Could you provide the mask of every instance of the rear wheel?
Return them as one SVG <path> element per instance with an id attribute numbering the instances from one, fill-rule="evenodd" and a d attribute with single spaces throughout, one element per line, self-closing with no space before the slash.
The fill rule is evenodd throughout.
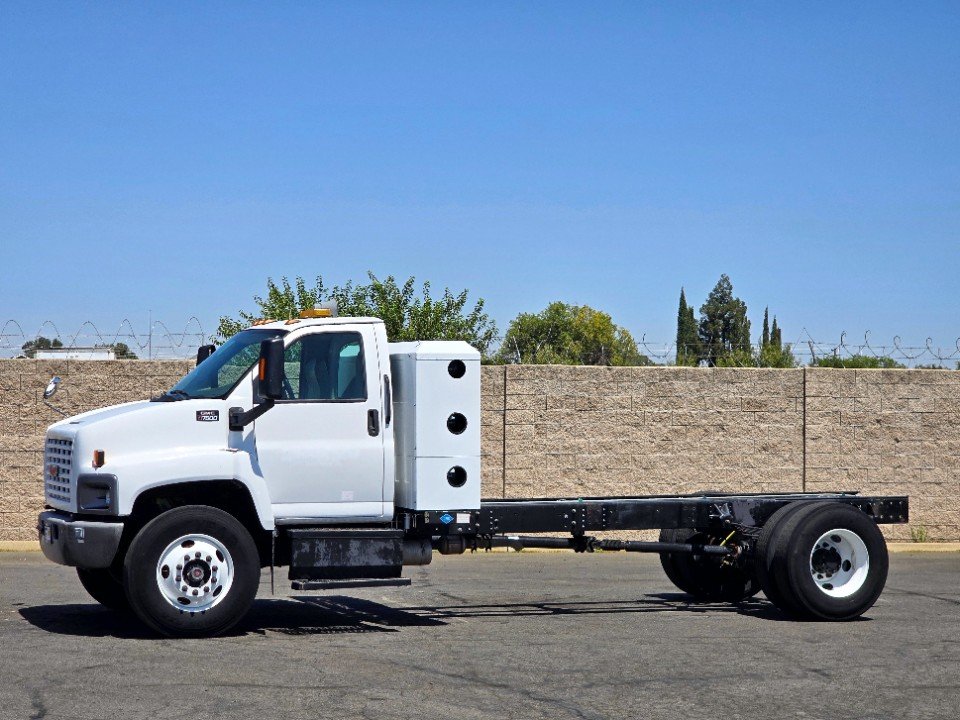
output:
<path id="1" fill-rule="evenodd" d="M 703 602 L 739 602 L 755 595 L 761 588 L 751 573 L 732 563 L 728 557 L 720 556 L 665 552 L 660 554 L 661 563 L 666 575 L 676 587 L 692 596 L 695 600 Z M 720 544 L 727 538 L 701 529 L 663 529 L 660 534 L 660 541 L 671 543 L 714 545 Z"/>
<path id="2" fill-rule="evenodd" d="M 888 570 L 888 556 L 885 541 L 874 519 L 854 506 L 833 502 L 807 504 L 792 514 L 784 521 L 759 560 L 766 563 L 780 597 L 778 607 L 789 615 L 803 619 L 850 620 L 860 616 L 876 602 L 884 587 Z"/>
<path id="3" fill-rule="evenodd" d="M 126 611 L 130 609 L 123 584 L 110 569 L 99 569 L 77 568 L 77 574 L 82 586 L 94 600 L 108 608 L 119 611 Z"/>
<path id="4" fill-rule="evenodd" d="M 775 556 L 771 549 L 781 536 L 789 520 L 801 509 L 814 505 L 828 505 L 826 501 L 812 502 L 796 501 L 780 508 L 770 517 L 762 527 L 755 551 L 755 572 L 758 583 L 769 601 L 782 610 L 795 615 L 799 610 L 792 600 L 789 589 L 781 589 L 779 583 L 783 573 L 779 566 L 775 570 L 774 565 Z"/>
<path id="5" fill-rule="evenodd" d="M 148 523 L 133 540 L 125 558 L 124 577 L 130 605 L 141 620 L 162 634 L 173 636 L 213 636 L 227 631 L 246 613 L 256 594 L 260 573 L 259 555 L 252 536 L 237 519 L 222 510 L 206 506 L 187 506 L 168 511 Z"/>

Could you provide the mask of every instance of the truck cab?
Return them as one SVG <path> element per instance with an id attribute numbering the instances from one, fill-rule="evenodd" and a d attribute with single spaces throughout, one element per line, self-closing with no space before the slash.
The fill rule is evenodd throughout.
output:
<path id="1" fill-rule="evenodd" d="M 255 566 L 295 565 L 301 576 L 317 578 L 318 572 L 292 556 L 330 547 L 329 534 L 346 530 L 394 531 L 389 546 L 399 559 L 382 566 L 381 574 L 399 575 L 405 539 L 394 530 L 416 512 L 430 509 L 438 514 L 479 508 L 479 353 L 464 342 L 388 343 L 384 323 L 376 318 L 341 318 L 321 308 L 289 320 L 260 322 L 234 335 L 211 354 L 198 354 L 198 365 L 167 392 L 149 400 L 110 407 L 70 417 L 50 427 L 46 439 L 44 477 L 47 510 L 39 516 L 42 549 L 53 561 L 78 567 L 81 577 L 114 588 L 119 604 L 128 552 L 149 523 L 177 507 L 217 508 L 238 522 L 254 543 Z M 427 562 L 430 552 L 407 548 L 407 560 Z M 440 385 L 424 375 L 417 363 L 439 369 Z M 188 604 L 175 608 L 206 611 L 204 605 L 187 594 Z M 396 398 L 392 379 L 395 371 L 406 379 Z M 350 576 L 346 559 L 330 576 Z M 227 554 L 228 547 L 212 547 L 211 553 Z M 315 533 L 300 542 L 306 528 Z"/>
<path id="2" fill-rule="evenodd" d="M 48 430 L 47 447 L 51 457 L 46 469 L 47 503 L 53 508 L 83 514 L 130 516 L 139 498 L 150 489 L 177 484 L 233 479 L 249 492 L 263 529 L 300 520 L 369 523 L 386 522 L 393 518 L 393 427 L 386 422 L 390 371 L 384 323 L 371 318 L 326 318 L 308 321 L 267 323 L 238 332 L 167 392 L 148 401 L 125 404 L 75 416 L 54 425 Z M 282 390 L 267 412 L 239 429 L 230 429 L 231 408 L 250 408 L 259 402 L 259 378 L 255 371 L 263 340 L 283 342 Z M 100 487 L 99 496 L 87 487 Z M 53 458 L 71 458 L 68 464 Z"/>

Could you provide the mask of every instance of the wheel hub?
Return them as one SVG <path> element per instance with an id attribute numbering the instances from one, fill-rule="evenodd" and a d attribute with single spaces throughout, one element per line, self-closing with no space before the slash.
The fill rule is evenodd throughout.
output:
<path id="1" fill-rule="evenodd" d="M 863 539 L 853 531 L 845 529 L 833 529 L 821 535 L 814 544 L 810 554 L 809 567 L 812 579 L 822 593 L 832 597 L 843 598 L 851 596 L 863 587 L 869 572 L 869 553 Z"/>
<path id="2" fill-rule="evenodd" d="M 181 612 L 205 612 L 219 603 L 228 594 L 233 582 L 234 566 L 232 558 L 224 543 L 208 535 L 193 534 L 180 537 L 169 544 L 161 554 L 156 569 L 156 576 L 158 588 L 165 600 Z"/>
<path id="3" fill-rule="evenodd" d="M 183 577 L 186 583 L 192 587 L 200 587 L 210 578 L 211 574 L 210 566 L 202 560 L 192 560 L 183 568 Z"/>
<path id="4" fill-rule="evenodd" d="M 843 560 L 838 550 L 833 546 L 828 545 L 825 543 L 814 550 L 811 562 L 813 568 L 816 573 L 830 577 L 840 570 Z"/>

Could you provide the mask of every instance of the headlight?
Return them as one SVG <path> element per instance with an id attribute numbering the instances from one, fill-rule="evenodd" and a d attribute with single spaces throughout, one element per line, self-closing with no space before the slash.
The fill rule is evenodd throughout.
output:
<path id="1" fill-rule="evenodd" d="M 85 512 L 107 514 L 115 514 L 117 498 L 117 479 L 115 475 L 101 474 L 85 474 L 78 477 L 77 493 L 78 511 Z"/>

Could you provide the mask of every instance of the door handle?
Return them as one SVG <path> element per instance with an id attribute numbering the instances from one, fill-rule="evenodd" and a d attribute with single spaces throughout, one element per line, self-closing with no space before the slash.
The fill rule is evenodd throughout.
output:
<path id="1" fill-rule="evenodd" d="M 375 409 L 369 409 L 367 417 L 367 431 L 370 436 L 377 436 L 380 430 L 379 425 L 379 411 Z"/>
<path id="2" fill-rule="evenodd" d="M 391 390 L 390 377 L 384 374 L 384 421 L 385 427 L 389 427 L 392 419 L 392 394 Z"/>

